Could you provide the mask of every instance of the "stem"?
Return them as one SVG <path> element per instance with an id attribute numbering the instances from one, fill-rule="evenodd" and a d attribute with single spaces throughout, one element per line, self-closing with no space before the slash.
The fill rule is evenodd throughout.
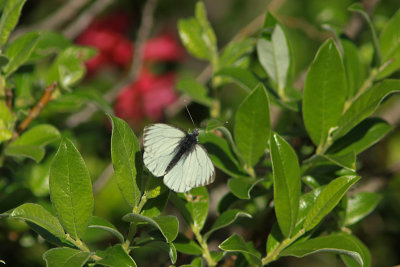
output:
<path id="1" fill-rule="evenodd" d="M 86 244 L 82 242 L 79 238 L 76 240 L 72 238 L 68 233 L 65 238 L 78 248 L 83 251 L 86 252 L 90 253 L 90 251 Z M 96 255 L 92 255 L 90 256 L 93 260 L 97 261 L 101 259 L 103 259 L 102 258 Z"/>
<path id="2" fill-rule="evenodd" d="M 206 260 L 208 264 L 209 267 L 213 267 L 217 264 L 211 256 L 206 240 L 204 240 L 198 229 L 191 225 L 192 230 L 203 251 L 203 256 Z"/>
<path id="3" fill-rule="evenodd" d="M 272 251 L 265 257 L 262 260 L 262 264 L 263 266 L 266 265 L 271 262 L 276 260 L 278 257 L 280 253 L 280 252 L 290 245 L 295 241 L 306 232 L 305 231 L 304 229 L 301 229 L 297 234 L 290 238 L 288 238 L 282 241 L 279 246 Z"/>
<path id="4" fill-rule="evenodd" d="M 131 221 L 129 230 L 128 235 L 124 244 L 123 245 L 124 250 L 129 254 L 130 250 L 129 248 L 135 236 L 136 232 L 136 223 Z M 135 213 L 139 214 L 147 201 L 147 196 L 144 194 L 143 194 L 139 203 L 133 210 L 132 212 Z"/>

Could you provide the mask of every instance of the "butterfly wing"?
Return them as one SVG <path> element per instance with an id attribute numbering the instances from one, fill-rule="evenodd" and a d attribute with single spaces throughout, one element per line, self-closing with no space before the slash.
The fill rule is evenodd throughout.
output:
<path id="1" fill-rule="evenodd" d="M 157 177 L 165 175 L 167 166 L 171 161 L 176 153 L 181 140 L 186 136 L 186 133 L 180 129 L 166 124 L 158 123 L 145 127 L 144 132 L 144 153 L 143 157 L 144 163 L 147 168 L 153 175 Z"/>
<path id="2" fill-rule="evenodd" d="M 215 172 L 214 167 L 210 158 L 207 152 L 203 146 L 197 143 L 189 153 L 185 153 L 172 169 L 164 176 L 164 184 L 174 191 L 179 192 L 185 192 L 190 190 L 190 189 L 208 184 L 214 181 L 215 176 Z"/>

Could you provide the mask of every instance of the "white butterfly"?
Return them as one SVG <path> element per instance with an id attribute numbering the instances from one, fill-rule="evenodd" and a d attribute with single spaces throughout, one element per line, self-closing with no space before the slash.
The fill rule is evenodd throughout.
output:
<path id="1" fill-rule="evenodd" d="M 178 128 L 165 124 L 159 123 L 144 127 L 144 163 L 148 170 L 156 177 L 164 176 L 163 180 L 165 185 L 174 191 L 179 192 L 186 192 L 193 188 L 205 185 L 214 181 L 215 175 L 215 170 L 212 162 L 207 152 L 203 146 L 198 143 L 198 130 L 196 129 L 190 134 Z"/>

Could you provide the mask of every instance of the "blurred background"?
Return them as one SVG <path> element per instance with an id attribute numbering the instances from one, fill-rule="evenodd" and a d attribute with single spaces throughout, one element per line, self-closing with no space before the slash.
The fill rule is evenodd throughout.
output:
<path id="1" fill-rule="evenodd" d="M 23 10 L 19 24 L 12 38 L 30 30 L 44 30 L 62 33 L 68 41 L 95 48 L 98 54 L 86 62 L 87 71 L 84 81 L 77 86 L 73 93 L 57 97 L 46 106 L 37 120 L 51 123 L 76 142 L 90 172 L 94 184 L 95 202 L 94 214 L 108 219 L 123 233 L 127 233 L 127 224 L 120 219 L 129 209 L 110 174 L 110 146 L 111 128 L 104 111 L 114 113 L 128 122 L 139 137 L 144 126 L 152 122 L 166 122 L 180 126 L 185 129 L 193 128 L 175 85 L 178 79 L 185 76 L 199 77 L 207 67 L 207 63 L 194 59 L 184 50 L 177 33 L 177 20 L 193 16 L 196 1 L 180 0 L 164 0 L 154 1 L 154 15 L 146 17 L 153 25 L 143 33 L 141 26 L 145 1 L 137 0 L 51 0 L 28 0 Z M 372 58 L 372 45 L 369 31 L 361 19 L 353 16 L 347 9 L 355 0 L 247 0 L 205 0 L 208 17 L 216 33 L 220 49 L 239 34 L 257 37 L 267 10 L 273 13 L 284 26 L 293 50 L 296 87 L 301 91 L 304 81 L 304 75 L 320 44 L 330 36 L 328 27 L 339 34 L 344 32 L 358 45 L 358 52 L 366 73 Z M 400 96 L 392 96 L 377 113 L 393 125 L 393 130 L 382 141 L 363 153 L 358 160 L 358 168 L 362 178 L 359 186 L 368 191 L 380 192 L 383 198 L 375 211 L 350 229 L 371 249 L 373 266 L 389 266 L 400 264 L 399 244 L 400 240 Z M 1 173 L 0 188 L 0 213 L 26 202 L 34 202 L 49 207 L 47 170 L 57 148 L 55 144 L 47 148 L 46 158 L 38 165 L 28 160 L 23 163 L 23 168 Z M 4 259 L 8 266 L 43 266 L 42 254 L 51 247 L 24 223 L 20 221 L 1 219 L 0 224 L 0 259 Z M 256 198 L 241 205 L 255 216 L 252 220 L 242 219 L 232 228 L 217 233 L 210 243 L 211 249 L 217 249 L 217 245 L 228 236 L 228 231 L 239 231 L 246 240 L 253 240 L 262 252 L 273 218 L 263 211 L 266 200 Z M 399 0 L 364 0 L 363 4 L 370 13 L 378 34 L 387 21 L 400 7 Z M 220 90 L 221 112 L 232 127 L 234 112 L 246 93 L 236 85 L 228 83 Z M 339 258 L 329 254 L 319 254 L 301 259 L 283 258 L 270 266 L 344 266 Z M 213 218 L 217 217 L 217 203 L 228 190 L 226 184 L 228 177 L 219 171 L 215 182 L 210 187 L 210 219 L 205 227 L 210 227 Z M 139 266 L 168 266 L 168 254 L 149 249 L 133 255 Z M 22 75 L 20 79 L 29 88 L 24 92 L 21 105 L 31 105 L 37 97 L 35 77 Z M 88 243 L 102 248 L 116 241 L 109 235 L 94 230 L 87 233 Z M 292 113 L 281 113 L 273 118 L 274 127 L 288 132 L 288 125 L 295 126 L 297 122 Z M 197 125 L 203 126 L 202 121 L 209 117 L 209 110 L 202 105 L 193 103 L 188 106 Z M 139 56 L 144 66 L 133 74 L 129 71 L 137 58 Z M 48 64 L 44 61 L 35 66 L 34 75 L 40 75 L 41 70 Z M 191 257 L 178 255 L 177 265 L 189 262 Z M 135 55 L 135 45 L 143 45 L 142 55 Z M 111 106 L 101 100 L 103 96 L 114 101 Z M 175 213 L 173 206 L 167 206 L 167 212 Z M 139 44 L 141 33 L 148 36 Z M 101 110 L 93 113 L 94 105 Z M 17 166 L 10 162 L 10 170 Z M 392 77 L 399 78 L 399 72 Z"/>

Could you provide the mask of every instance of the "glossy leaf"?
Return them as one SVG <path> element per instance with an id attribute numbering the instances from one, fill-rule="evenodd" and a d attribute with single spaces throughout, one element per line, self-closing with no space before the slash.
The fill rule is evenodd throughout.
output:
<path id="1" fill-rule="evenodd" d="M 50 169 L 49 183 L 50 189 L 50 197 L 58 218 L 64 229 L 70 234 L 72 238 L 76 239 L 82 236 L 91 219 L 94 204 L 91 180 L 86 166 L 81 155 L 73 144 L 69 139 L 63 139 L 55 156 Z"/>
<path id="2" fill-rule="evenodd" d="M 232 178 L 228 180 L 228 186 L 231 192 L 240 199 L 250 199 L 250 193 L 251 191 L 254 187 L 256 185 L 264 179 L 259 179 L 255 180 L 250 178 L 246 178 L 242 177 L 244 178 Z"/>
<path id="3" fill-rule="evenodd" d="M 219 245 L 219 248 L 225 251 L 238 252 L 240 252 L 244 254 L 248 254 L 252 259 L 257 266 L 262 266 L 261 262 L 260 253 L 247 244 L 245 242 L 242 237 L 236 234 L 233 234 L 233 235 L 224 241 Z"/>
<path id="4" fill-rule="evenodd" d="M 399 9 L 387 23 L 383 29 L 380 36 L 380 45 L 382 53 L 383 65 L 386 65 L 378 75 L 378 78 L 383 78 L 391 74 L 400 68 L 400 41 L 399 43 L 400 34 L 398 28 L 399 23 L 400 25 L 400 12 Z"/>
<path id="5" fill-rule="evenodd" d="M 140 148 L 137 138 L 127 123 L 123 120 L 110 115 L 111 122 L 113 127 L 111 141 L 111 155 L 114 168 L 116 181 L 121 192 L 124 198 L 131 207 L 136 207 L 140 201 L 141 195 L 140 189 L 141 187 L 142 163 Z"/>
<path id="6" fill-rule="evenodd" d="M 62 240 L 66 238 L 66 236 L 62 227 L 57 218 L 53 216 L 50 212 L 46 210 L 41 206 L 37 204 L 30 203 L 26 203 L 14 209 L 10 215 L 11 218 L 20 219 L 24 220 L 24 221 L 33 223 L 40 227 L 44 228 L 46 230 L 51 234 Z"/>
<path id="7" fill-rule="evenodd" d="M 330 154 L 346 154 L 355 151 L 356 155 L 362 152 L 376 143 L 384 137 L 392 128 L 390 124 L 383 120 L 379 118 L 367 118 L 355 127 L 344 136 L 336 140 L 326 153 Z"/>
<path id="8" fill-rule="evenodd" d="M 179 229 L 179 225 L 178 220 L 175 216 L 160 216 L 152 218 L 144 216 L 139 214 L 133 213 L 129 213 L 129 214 L 124 215 L 123 220 L 130 222 L 145 222 L 151 225 L 159 230 L 165 238 L 167 242 L 168 243 L 172 242 L 177 237 Z"/>
<path id="9" fill-rule="evenodd" d="M 43 254 L 43 258 L 46 262 L 46 266 L 50 267 L 69 266 L 80 267 L 84 265 L 90 257 L 91 253 L 70 248 L 65 247 L 61 248 L 54 248 L 47 251 Z"/>
<path id="10" fill-rule="evenodd" d="M 361 85 L 363 76 L 361 64 L 359 54 L 359 50 L 354 43 L 344 38 L 341 42 L 343 49 L 343 62 L 346 74 L 347 80 L 347 98 L 350 99 L 356 94 L 359 89 Z"/>
<path id="11" fill-rule="evenodd" d="M 388 79 L 375 85 L 367 90 L 358 97 L 349 107 L 340 118 L 338 122 L 338 128 L 333 134 L 333 138 L 336 139 L 344 135 L 363 120 L 372 114 L 377 108 L 385 97 L 390 94 L 396 92 L 400 91 L 400 80 L 390 80 Z"/>
<path id="12" fill-rule="evenodd" d="M 192 101 L 202 104 L 206 106 L 211 107 L 212 103 L 212 98 L 211 98 L 207 95 L 208 91 L 208 89 L 203 85 L 196 81 L 195 79 L 191 78 L 184 78 L 179 80 L 176 86 L 176 88 L 180 91 L 189 95 Z"/>
<path id="13" fill-rule="evenodd" d="M 175 239 L 173 243 L 175 246 L 177 251 L 178 251 L 185 254 L 192 255 L 202 255 L 202 253 L 203 253 L 201 248 L 197 243 L 183 235 L 184 234 L 178 234 L 177 238 Z"/>
<path id="14" fill-rule="evenodd" d="M 278 92 L 283 92 L 286 85 L 287 77 L 288 72 L 290 63 L 289 53 L 289 49 L 286 37 L 284 32 L 281 26 L 278 23 L 274 28 L 270 38 L 262 38 L 258 40 L 257 45 L 258 58 L 261 64 L 269 76 L 277 87 Z"/>
<path id="15" fill-rule="evenodd" d="M 124 249 L 121 244 L 117 244 L 117 245 L 109 247 L 106 250 L 101 252 L 97 252 L 97 255 L 101 257 L 103 259 L 96 261 L 96 264 L 100 264 L 104 266 L 117 267 L 115 266 L 122 267 L 135 267 L 137 266 L 134 260 L 128 255 Z"/>
<path id="16" fill-rule="evenodd" d="M 300 190 L 301 185 L 300 180 L 300 169 L 296 153 L 290 145 L 281 137 L 277 134 L 273 133 L 271 138 L 270 145 L 273 174 L 274 192 L 274 198 L 275 212 L 281 231 L 286 237 L 290 237 L 293 233 L 297 219 L 299 206 Z"/>
<path id="17" fill-rule="evenodd" d="M 115 226 L 105 219 L 96 216 L 92 216 L 91 219 L 90 224 L 89 222 L 88 228 L 94 228 L 104 230 L 112 234 L 116 237 L 118 238 L 119 242 L 123 243 L 124 242 L 124 238 L 122 234 L 117 230 Z"/>
<path id="18" fill-rule="evenodd" d="M 307 193 L 300 196 L 299 207 L 298 218 L 296 224 L 296 228 L 295 232 L 298 232 L 302 227 L 304 221 L 309 211 L 314 204 L 321 191 L 323 187 L 319 187 Z"/>
<path id="19" fill-rule="evenodd" d="M 362 219 L 374 210 L 381 200 L 382 199 L 382 195 L 372 192 L 361 192 L 349 198 L 347 205 L 346 215 L 345 220 L 345 225 L 351 225 L 356 223 Z"/>
<path id="20" fill-rule="evenodd" d="M 343 196 L 347 191 L 354 183 L 358 181 L 359 177 L 357 176 L 350 175 L 346 176 L 343 176 L 335 179 L 323 188 L 321 192 L 307 214 L 303 224 L 303 228 L 307 231 L 312 229 L 333 209 L 339 202 Z"/>
<path id="21" fill-rule="evenodd" d="M 250 71 L 246 69 L 239 67 L 225 67 L 216 72 L 215 75 L 230 79 L 236 83 L 243 88 L 246 92 L 250 93 L 258 84 L 260 82 L 256 76 Z"/>
<path id="22" fill-rule="evenodd" d="M 329 252 L 337 254 L 344 254 L 350 256 L 358 262 L 359 266 L 364 266 L 365 261 L 362 257 L 359 247 L 353 243 L 351 239 L 348 234 L 330 234 L 332 235 L 318 237 L 314 238 L 301 242 L 297 242 L 281 252 L 281 256 L 288 256 L 303 257 L 312 254 L 320 252 Z"/>
<path id="23" fill-rule="evenodd" d="M 35 48 L 38 42 L 40 35 L 38 32 L 30 32 L 21 36 L 17 39 L 6 49 L 5 54 L 10 60 L 6 66 L 4 66 L 3 71 L 6 77 L 13 73 L 16 70 L 30 57 L 30 55 Z"/>
<path id="24" fill-rule="evenodd" d="M 239 217 L 244 217 L 251 218 L 251 214 L 235 209 L 231 209 L 233 210 L 228 210 L 221 214 L 215 221 L 208 232 L 203 235 L 204 239 L 207 240 L 212 233 L 231 224 Z"/>
<path id="25" fill-rule="evenodd" d="M 251 167 L 255 166 L 259 159 L 265 152 L 271 132 L 269 109 L 269 101 L 264 87 L 260 84 L 246 97 L 240 105 L 236 113 L 234 129 L 234 133 L 237 146 L 248 166 Z"/>
<path id="26" fill-rule="evenodd" d="M 303 98 L 303 117 L 305 126 L 314 144 L 320 147 L 326 143 L 330 129 L 336 126 L 344 107 L 345 99 L 347 94 L 345 73 L 340 54 L 333 40 L 329 38 L 320 48 L 307 74 L 305 84 Z"/>
<path id="27" fill-rule="evenodd" d="M 9 35 L 13 30 L 16 25 L 17 25 L 23 5 L 25 4 L 26 0 L 6 0 L 6 1 L 0 20 L 0 47 L 1 47 L 7 42 Z"/>

